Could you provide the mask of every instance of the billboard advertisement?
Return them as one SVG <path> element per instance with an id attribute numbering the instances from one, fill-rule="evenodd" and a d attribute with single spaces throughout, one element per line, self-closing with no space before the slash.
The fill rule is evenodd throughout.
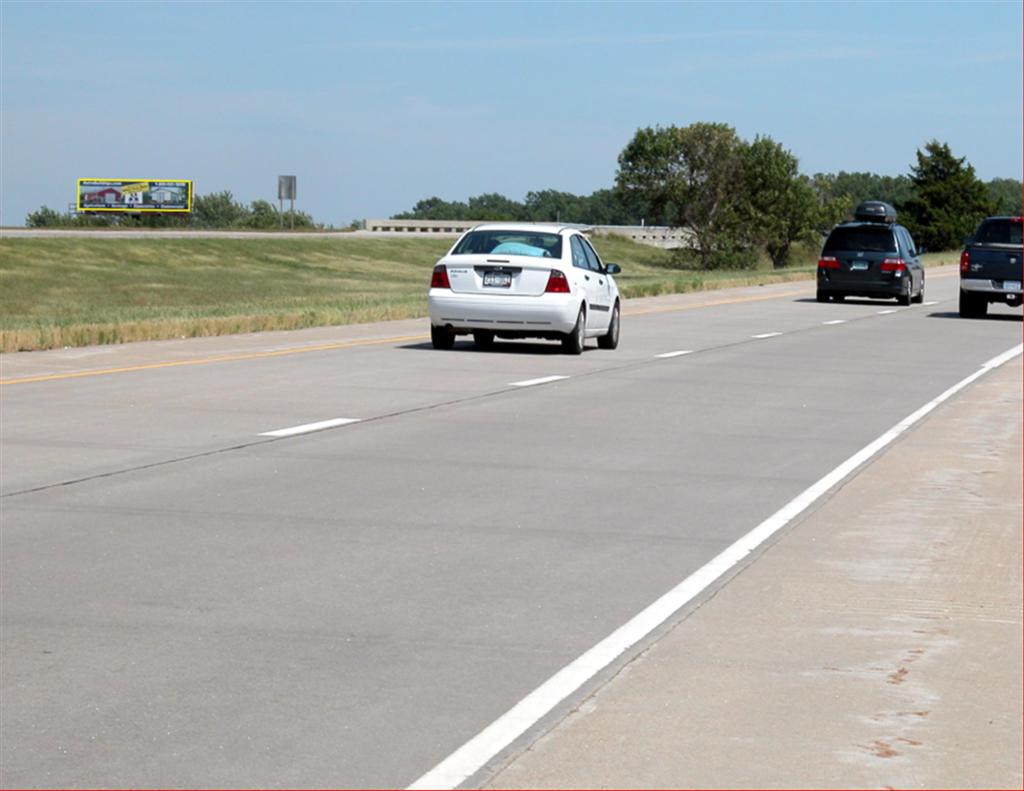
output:
<path id="1" fill-rule="evenodd" d="M 78 179 L 77 212 L 101 212 L 105 211 L 138 213 L 143 212 L 190 212 L 192 207 L 192 180 L 142 179 Z"/>

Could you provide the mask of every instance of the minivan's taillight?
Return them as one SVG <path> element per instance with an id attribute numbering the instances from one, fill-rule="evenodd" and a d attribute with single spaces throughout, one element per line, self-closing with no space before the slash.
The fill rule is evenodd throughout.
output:
<path id="1" fill-rule="evenodd" d="M 960 274 L 967 274 L 969 270 L 970 262 L 970 251 L 966 249 L 962 251 L 960 258 Z"/>
<path id="2" fill-rule="evenodd" d="M 906 262 L 900 258 L 886 258 L 881 262 L 880 271 L 885 272 L 902 272 L 906 271 Z"/>
<path id="3" fill-rule="evenodd" d="M 840 269 L 840 264 L 837 258 L 833 256 L 822 256 L 818 262 L 818 268 L 823 269 Z"/>
<path id="4" fill-rule="evenodd" d="M 449 289 L 451 288 L 446 267 L 440 264 L 434 267 L 431 280 L 430 288 L 442 288 Z"/>
<path id="5" fill-rule="evenodd" d="M 570 293 L 570 286 L 565 274 L 561 271 L 552 269 L 550 273 L 548 282 L 545 289 L 545 293 Z"/>

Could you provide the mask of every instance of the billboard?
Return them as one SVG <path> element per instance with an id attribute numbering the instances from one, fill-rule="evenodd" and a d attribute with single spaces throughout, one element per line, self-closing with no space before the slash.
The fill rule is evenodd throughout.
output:
<path id="1" fill-rule="evenodd" d="M 105 211 L 138 213 L 145 212 L 190 212 L 192 208 L 192 180 L 140 179 L 78 179 L 77 212 L 101 212 Z"/>

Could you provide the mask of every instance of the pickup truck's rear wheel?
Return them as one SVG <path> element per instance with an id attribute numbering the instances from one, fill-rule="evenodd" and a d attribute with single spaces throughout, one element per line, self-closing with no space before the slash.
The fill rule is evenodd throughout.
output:
<path id="1" fill-rule="evenodd" d="M 959 296 L 959 312 L 961 317 L 970 318 L 977 318 L 986 315 L 988 303 L 984 297 L 978 297 L 977 295 L 961 290 Z"/>

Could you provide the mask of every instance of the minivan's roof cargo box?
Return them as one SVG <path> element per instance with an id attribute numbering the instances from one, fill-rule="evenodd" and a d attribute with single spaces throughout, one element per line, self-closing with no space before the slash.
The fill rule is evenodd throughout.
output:
<path id="1" fill-rule="evenodd" d="M 882 222 L 892 224 L 896 222 L 896 209 L 886 202 L 869 200 L 861 202 L 856 208 L 855 213 L 855 219 L 859 221 L 878 222 Z"/>

